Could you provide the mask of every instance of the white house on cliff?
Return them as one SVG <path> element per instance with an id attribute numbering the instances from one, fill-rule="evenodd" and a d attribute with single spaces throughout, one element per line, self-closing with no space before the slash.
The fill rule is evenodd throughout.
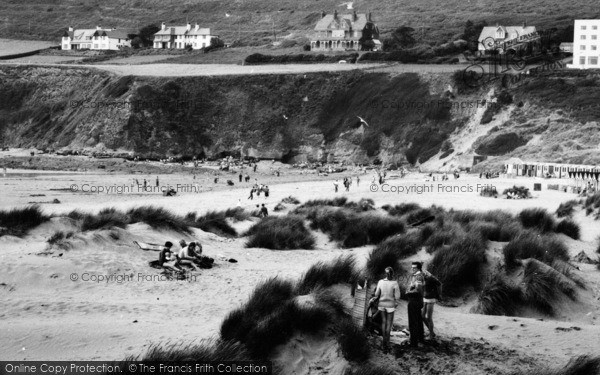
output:
<path id="1" fill-rule="evenodd" d="M 93 50 L 117 50 L 126 47 L 131 47 L 131 41 L 130 36 L 137 33 L 128 30 L 108 28 L 108 29 L 98 26 L 94 29 L 73 29 L 71 26 L 63 35 L 61 43 L 61 49 L 66 50 L 88 49 Z"/>
<path id="2" fill-rule="evenodd" d="M 210 29 L 211 28 L 201 28 L 196 23 L 194 27 L 189 23 L 184 26 L 168 26 L 162 23 L 161 28 L 154 36 L 153 47 L 157 49 L 164 49 L 168 48 L 183 49 L 190 46 L 193 49 L 199 49 L 210 46 L 211 38 L 218 38 L 218 35 L 212 35 Z"/>

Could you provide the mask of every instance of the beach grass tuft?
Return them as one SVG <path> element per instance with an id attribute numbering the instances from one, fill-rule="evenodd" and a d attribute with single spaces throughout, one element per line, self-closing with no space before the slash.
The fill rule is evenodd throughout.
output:
<path id="1" fill-rule="evenodd" d="M 479 234 L 473 233 L 468 233 L 463 237 L 455 241 L 448 247 L 442 248 L 435 252 L 433 257 L 428 266 L 428 270 L 433 274 L 437 276 L 444 286 L 444 293 L 450 296 L 458 296 L 465 287 L 477 285 L 480 278 L 482 266 L 487 262 L 486 253 L 486 245 L 484 240 Z"/>
<path id="2" fill-rule="evenodd" d="M 528 208 L 521 211 L 518 215 L 518 217 L 523 227 L 536 229 L 543 233 L 552 232 L 555 228 L 556 224 L 555 220 L 551 214 L 545 209 L 539 208 Z"/>
<path id="3" fill-rule="evenodd" d="M 16 208 L 9 210 L 0 210 L 0 236 L 5 235 L 10 235 L 20 237 L 27 235 L 28 231 L 49 220 L 50 216 L 45 215 L 38 205 L 34 205 L 21 208 Z"/>
<path id="4" fill-rule="evenodd" d="M 495 275 L 484 287 L 479 294 L 477 303 L 471 311 L 475 313 L 487 315 L 510 316 L 514 316 L 520 303 L 523 299 L 521 290 L 500 275 Z"/>
<path id="5" fill-rule="evenodd" d="M 561 203 L 556 211 L 556 214 L 558 218 L 567 217 L 571 217 L 573 213 L 575 208 L 579 203 L 577 200 L 569 200 L 569 201 Z"/>
<path id="6" fill-rule="evenodd" d="M 301 295 L 307 294 L 316 289 L 326 287 L 340 283 L 348 283 L 352 284 L 358 280 L 359 274 L 356 265 L 356 260 L 352 254 L 339 257 L 328 263 L 322 262 L 318 262 L 312 265 L 302 276 L 298 282 L 296 288 L 298 294 Z"/>
<path id="7" fill-rule="evenodd" d="M 524 231 L 516 238 L 503 247 L 503 252 L 505 264 L 508 270 L 512 269 L 520 263 L 520 260 L 531 258 L 550 264 L 556 259 L 567 261 L 569 259 L 568 250 L 565 244 L 559 239 L 553 236 L 547 235 L 542 235 L 534 231 Z"/>
<path id="8" fill-rule="evenodd" d="M 245 247 L 254 248 L 258 247 L 276 250 L 313 249 L 316 242 L 314 235 L 306 228 L 302 217 L 295 215 L 289 215 L 285 216 L 271 216 L 264 218 L 253 226 L 247 231 L 246 235 L 250 237 Z"/>
<path id="9" fill-rule="evenodd" d="M 576 240 L 580 240 L 580 226 L 574 221 L 570 219 L 562 219 L 556 226 L 555 231 L 558 233 L 562 233 Z"/>

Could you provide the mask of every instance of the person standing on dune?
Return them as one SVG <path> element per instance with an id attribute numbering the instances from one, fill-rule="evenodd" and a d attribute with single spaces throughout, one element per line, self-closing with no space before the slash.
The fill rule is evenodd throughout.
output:
<path id="1" fill-rule="evenodd" d="M 418 347 L 419 343 L 424 342 L 424 330 L 422 317 L 423 299 L 423 293 L 424 277 L 422 271 L 422 262 L 412 262 L 411 269 L 413 273 L 406 294 L 408 298 L 408 317 L 410 336 L 410 345 L 413 347 Z"/>
<path id="2" fill-rule="evenodd" d="M 370 305 L 377 303 L 378 305 L 378 309 L 382 314 L 382 327 L 383 345 L 382 345 L 384 353 L 389 352 L 390 339 L 394 316 L 395 309 L 397 306 L 397 300 L 400 299 L 400 290 L 397 282 L 394 278 L 394 273 L 393 268 L 387 267 L 385 270 L 385 278 L 380 280 L 379 281 L 374 295 L 369 302 Z"/>
<path id="3" fill-rule="evenodd" d="M 441 296 L 442 284 L 437 278 L 428 271 L 424 271 L 423 274 L 424 278 L 423 297 L 423 301 L 422 318 L 429 331 L 429 339 L 434 340 L 436 336 L 434 330 L 433 316 L 434 306 Z"/>

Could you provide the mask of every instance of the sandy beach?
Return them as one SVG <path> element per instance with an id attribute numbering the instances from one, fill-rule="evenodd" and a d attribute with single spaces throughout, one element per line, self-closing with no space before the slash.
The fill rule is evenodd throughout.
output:
<path id="1" fill-rule="evenodd" d="M 196 229 L 190 235 L 153 229 L 144 223 L 133 224 L 124 229 L 102 230 L 75 234 L 74 249 L 46 252 L 47 238 L 58 230 L 69 228 L 68 219 L 54 218 L 31 231 L 25 238 L 0 236 L 0 293 L 4 302 L 0 308 L 3 337 L 0 341 L 0 357 L 15 360 L 111 360 L 142 353 L 154 343 L 190 342 L 218 335 L 220 323 L 229 311 L 243 303 L 257 284 L 272 276 L 296 279 L 316 261 L 328 261 L 342 254 L 354 254 L 363 265 L 373 246 L 341 250 L 322 233 L 317 233 L 317 247 L 313 250 L 276 251 L 244 247 L 246 238 L 225 238 Z M 360 175 L 360 185 L 356 185 L 356 173 L 342 173 L 321 177 L 287 169 L 280 178 L 270 175 L 270 162 L 260 162 L 257 179 L 269 182 L 271 195 L 248 200 L 249 184 L 238 184 L 235 171 L 215 184 L 210 172 L 193 177 L 189 174 L 158 174 L 160 185 L 169 184 L 179 191 L 175 197 L 166 197 L 158 192 L 139 192 L 134 180 L 147 179 L 149 186 L 154 186 L 156 175 L 101 173 L 79 173 L 8 170 L 5 176 L 0 176 L 0 209 L 5 210 L 38 201 L 45 213 L 60 214 L 75 210 L 95 212 L 105 207 L 128 208 L 147 205 L 164 207 L 178 214 L 197 213 L 236 207 L 239 199 L 246 210 L 265 203 L 270 210 L 286 196 L 294 196 L 303 202 L 310 199 L 345 196 L 350 200 L 372 198 L 377 206 L 414 201 L 425 207 L 435 205 L 458 210 L 506 210 L 514 214 L 528 207 L 543 207 L 553 213 L 561 202 L 576 198 L 574 194 L 546 189 L 548 180 L 531 178 L 502 178 L 486 180 L 474 175 L 464 175 L 444 182 L 416 172 L 401 178 L 392 172 L 384 185 L 372 184 L 373 173 Z M 541 320 L 536 316 L 514 318 L 468 314 L 476 296 L 469 296 L 463 305 L 456 307 L 439 306 L 436 313 L 437 326 L 441 336 L 480 339 L 536 356 L 553 365 L 563 365 L 574 355 L 596 353 L 600 343 L 599 311 L 600 277 L 593 265 L 581 265 L 581 272 L 590 285 L 586 303 L 574 311 L 566 304 L 556 320 Z M 206 254 L 218 258 L 216 267 L 193 274 L 183 281 L 160 280 L 159 272 L 146 266 L 157 254 L 140 250 L 132 241 L 161 243 L 167 240 L 175 242 L 182 238 L 200 240 Z M 600 230 L 597 222 L 579 211 L 575 217 L 582 229 L 581 241 L 567 240 L 571 256 L 583 251 L 592 256 Z M 533 199 L 515 200 L 481 197 L 478 191 L 485 185 L 493 185 L 500 192 L 514 184 L 532 189 Z M 333 181 L 351 175 L 355 181 L 349 192 L 334 192 Z M 250 227 L 251 221 L 234 224 L 240 232 Z M 397 324 L 406 324 L 406 316 L 400 312 L 396 317 Z M 421 252 L 412 258 L 427 261 L 430 255 Z M 219 256 L 237 259 L 238 264 L 219 260 Z M 542 183 L 542 191 L 533 191 L 533 183 Z M 226 186 L 224 179 L 234 179 L 235 186 Z M 502 252 L 499 242 L 491 251 Z M 132 188 L 117 193 L 118 186 Z M 46 203 L 57 199 L 60 204 Z"/>

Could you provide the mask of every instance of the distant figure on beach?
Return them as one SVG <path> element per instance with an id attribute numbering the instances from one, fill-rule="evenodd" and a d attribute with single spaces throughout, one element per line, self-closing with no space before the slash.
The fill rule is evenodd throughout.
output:
<path id="1" fill-rule="evenodd" d="M 268 215 L 268 211 L 265 205 L 266 204 L 262 204 L 262 206 L 260 210 L 261 214 L 261 217 L 267 217 Z"/>
<path id="2" fill-rule="evenodd" d="M 215 184 L 218 183 L 218 177 L 216 177 L 215 176 L 214 181 Z"/>
<path id="3" fill-rule="evenodd" d="M 276 171 L 277 178 L 278 177 L 280 177 L 280 171 Z"/>
<path id="4" fill-rule="evenodd" d="M 263 190 L 265 194 L 265 199 L 269 197 L 269 188 L 266 184 L 263 188 Z"/>
<path id="5" fill-rule="evenodd" d="M 147 185 L 147 181 L 148 180 L 144 179 L 143 184 L 144 191 L 146 191 Z"/>
<path id="6" fill-rule="evenodd" d="M 159 178 L 157 175 L 156 180 L 156 187 L 159 187 Z"/>
<path id="7" fill-rule="evenodd" d="M 242 207 L 241 198 L 239 198 L 237 203 L 237 207 Z"/>
<path id="8" fill-rule="evenodd" d="M 423 301 L 422 318 L 429 331 L 429 338 L 433 340 L 436 336 L 434 330 L 433 316 L 434 306 L 441 296 L 442 288 L 441 282 L 433 275 L 429 271 L 424 271 L 423 274 L 424 278 L 423 295 Z"/>
<path id="9" fill-rule="evenodd" d="M 380 280 L 379 281 L 374 295 L 369 302 L 370 305 L 376 304 L 378 305 L 378 309 L 382 314 L 382 323 L 381 327 L 383 339 L 382 349 L 386 354 L 389 350 L 390 336 L 393 323 L 395 309 L 400 298 L 400 290 L 397 282 L 394 278 L 394 270 L 390 267 L 385 268 L 385 269 L 385 278 Z"/>
<path id="10" fill-rule="evenodd" d="M 424 330 L 422 317 L 423 299 L 423 293 L 424 277 L 422 271 L 422 263 L 418 262 L 412 262 L 411 268 L 412 274 L 410 282 L 408 286 L 406 294 L 408 298 L 408 319 L 410 335 L 410 345 L 417 348 L 419 343 L 424 341 Z"/>
<path id="11" fill-rule="evenodd" d="M 357 187 L 359 186 L 360 181 L 360 177 L 357 175 L 356 179 Z"/>
<path id="12" fill-rule="evenodd" d="M 253 200 L 254 196 L 254 192 L 255 190 L 253 187 L 250 191 L 250 194 L 248 198 L 247 199 Z"/>
<path id="13" fill-rule="evenodd" d="M 257 164 L 255 163 L 253 167 L 253 172 L 256 172 L 257 168 Z"/>
<path id="14" fill-rule="evenodd" d="M 338 186 L 339 184 L 337 179 L 336 179 L 333 184 L 334 184 L 334 190 L 337 194 L 338 190 Z"/>
<path id="15" fill-rule="evenodd" d="M 239 181 L 241 184 L 243 177 L 243 176 L 241 172 L 240 173 L 238 177 L 239 177 Z"/>

